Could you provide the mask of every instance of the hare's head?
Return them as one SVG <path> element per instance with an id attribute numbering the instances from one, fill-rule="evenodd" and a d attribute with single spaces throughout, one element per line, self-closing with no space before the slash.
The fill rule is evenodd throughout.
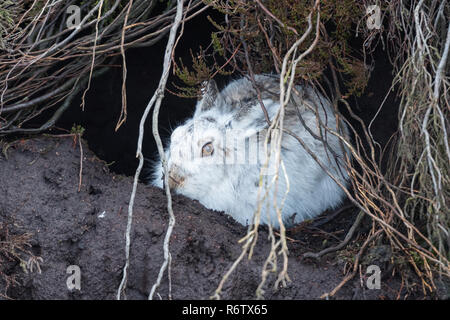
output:
<path id="1" fill-rule="evenodd" d="M 168 163 L 169 186 L 177 192 L 193 197 L 209 192 L 213 189 L 228 190 L 235 187 L 250 170 L 254 169 L 258 170 L 263 150 L 259 146 L 259 141 L 265 137 L 259 133 L 268 126 L 263 112 L 250 82 L 244 79 L 239 86 L 231 88 L 227 87 L 219 93 L 216 83 L 212 80 L 204 84 L 203 95 L 197 104 L 194 116 L 173 131 L 170 140 L 170 144 L 166 152 Z M 277 103 L 268 98 L 263 100 L 269 115 L 273 115 L 276 110 Z"/>

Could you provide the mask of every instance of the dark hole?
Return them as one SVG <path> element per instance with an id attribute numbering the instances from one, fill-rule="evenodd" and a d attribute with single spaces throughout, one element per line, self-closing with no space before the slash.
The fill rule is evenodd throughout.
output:
<path id="1" fill-rule="evenodd" d="M 74 99 L 74 103 L 64 114 L 58 122 L 56 126 L 70 130 L 74 124 L 80 125 L 85 129 L 83 137 L 87 140 L 90 148 L 100 158 L 108 163 L 111 170 L 119 174 L 134 175 L 138 162 L 136 151 L 140 119 L 157 86 L 161 75 L 165 48 L 167 41 L 167 36 L 151 47 L 130 49 L 126 52 L 127 70 L 127 119 L 116 133 L 115 128 L 118 121 L 122 106 L 122 71 L 121 67 L 112 68 L 91 82 L 91 87 L 86 96 L 84 112 L 80 107 L 82 92 Z M 200 46 L 205 49 L 210 42 L 211 34 L 215 29 L 207 19 L 207 14 L 216 19 L 222 18 L 215 11 L 209 10 L 186 23 L 183 35 L 176 49 L 176 57 L 182 59 L 183 63 L 189 67 L 192 60 L 191 51 L 195 54 Z M 166 91 L 160 111 L 159 120 L 159 131 L 164 143 L 170 136 L 171 131 L 192 113 L 197 100 L 178 97 Z M 157 151 L 156 144 L 153 137 L 151 124 L 152 111 L 146 121 L 143 145 L 143 154 L 146 159 L 142 173 L 141 178 L 148 177 L 150 164 L 156 159 Z M 167 84 L 168 88 L 176 91 L 172 83 L 183 84 L 171 71 Z M 116 63 L 122 63 L 119 58 Z"/>

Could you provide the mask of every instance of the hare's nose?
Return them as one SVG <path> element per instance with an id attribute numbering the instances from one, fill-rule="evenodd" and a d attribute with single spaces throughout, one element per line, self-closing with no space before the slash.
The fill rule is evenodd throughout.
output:
<path id="1" fill-rule="evenodd" d="M 169 188 L 173 190 L 175 190 L 183 185 L 185 178 L 181 170 L 178 166 L 174 165 L 170 168 L 169 173 L 168 181 L 169 183 Z"/>
<path id="2" fill-rule="evenodd" d="M 177 187 L 179 183 L 179 181 L 171 175 L 169 175 L 169 187 L 171 190 L 175 190 Z"/>

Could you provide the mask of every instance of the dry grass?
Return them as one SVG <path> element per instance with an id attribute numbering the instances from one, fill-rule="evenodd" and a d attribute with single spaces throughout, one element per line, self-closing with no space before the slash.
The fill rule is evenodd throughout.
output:
<path id="1" fill-rule="evenodd" d="M 36 256 L 32 253 L 30 241 L 32 237 L 32 233 L 26 232 L 21 233 L 17 231 L 17 227 L 10 221 L 0 222 L 0 282 L 2 289 L 0 293 L 0 297 L 7 299 L 9 298 L 7 292 L 12 287 L 20 284 L 17 279 L 18 273 L 11 273 L 10 270 L 7 270 L 8 266 L 14 265 L 18 263 L 25 273 L 36 271 L 39 273 L 41 272 L 40 265 L 43 261 L 42 258 Z"/>

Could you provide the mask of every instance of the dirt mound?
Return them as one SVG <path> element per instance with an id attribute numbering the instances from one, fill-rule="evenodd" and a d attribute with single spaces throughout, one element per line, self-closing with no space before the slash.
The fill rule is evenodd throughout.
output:
<path id="1" fill-rule="evenodd" d="M 0 245 L 10 235 L 30 234 L 29 241 L 31 245 L 29 252 L 43 260 L 36 260 L 33 272 L 26 268 L 27 254 L 22 255 L 22 263 L 17 259 L 8 259 L 0 254 L 0 276 L 14 276 L 18 283 L 6 289 L 5 277 L 0 277 L 0 293 L 14 299 L 114 299 L 121 280 L 125 257 L 125 233 L 129 197 L 132 187 L 132 178 L 116 175 L 109 172 L 107 164 L 98 159 L 83 142 L 83 159 L 81 187 L 79 192 L 80 156 L 79 144 L 71 137 L 42 137 L 34 139 L 18 141 L 9 146 L 2 145 L 4 152 L 0 157 L 0 226 Z M 172 298 L 177 299 L 208 299 L 214 292 L 221 278 L 242 251 L 238 241 L 246 233 L 246 229 L 224 214 L 207 210 L 196 202 L 181 196 L 174 196 L 173 206 L 177 220 L 170 246 L 172 258 L 171 276 L 172 284 Z M 135 200 L 129 275 L 126 292 L 126 299 L 146 299 L 163 261 L 163 240 L 167 226 L 166 198 L 162 190 L 144 185 L 139 185 Z M 292 281 L 289 285 L 276 291 L 272 290 L 273 277 L 269 279 L 265 297 L 269 299 L 316 299 L 333 289 L 342 279 L 342 265 L 324 259 L 319 263 L 299 259 L 304 249 L 298 242 L 289 242 L 290 250 L 289 275 Z M 252 261 L 244 260 L 225 285 L 223 298 L 234 299 L 255 299 L 255 288 L 259 285 L 261 269 L 270 247 L 267 238 L 267 232 L 262 230 Z M 347 284 L 337 295 L 337 299 L 395 297 L 384 283 L 381 290 L 369 290 L 361 288 L 357 279 Z M 66 269 L 71 265 L 78 265 L 81 271 L 81 290 L 69 290 L 66 283 L 69 276 Z M 161 287 L 157 291 L 157 297 L 168 298 L 168 278 L 165 274 Z M 42 273 L 37 272 L 37 263 Z"/>

